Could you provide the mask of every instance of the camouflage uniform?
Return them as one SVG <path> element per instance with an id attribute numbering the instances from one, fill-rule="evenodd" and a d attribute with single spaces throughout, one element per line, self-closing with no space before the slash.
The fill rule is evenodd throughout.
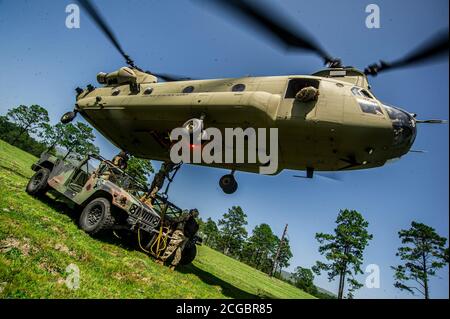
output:
<path id="1" fill-rule="evenodd" d="M 171 266 L 173 267 L 177 266 L 180 261 L 182 256 L 182 252 L 186 243 L 187 243 L 188 239 L 189 238 L 185 237 L 183 231 L 176 229 L 171 236 L 171 239 L 168 246 L 165 251 L 162 257 L 161 256 L 162 261 L 166 261 L 173 253 L 175 253 L 175 257 L 172 261 Z"/>
<path id="2" fill-rule="evenodd" d="M 295 97 L 298 101 L 303 102 L 309 102 L 317 99 L 319 95 L 319 90 L 311 86 L 308 87 L 302 88 L 296 95 Z"/>
<path id="3" fill-rule="evenodd" d="M 195 235 L 198 229 L 198 224 L 195 220 L 196 217 L 198 217 L 198 213 L 197 209 L 193 209 L 188 212 L 184 212 L 178 219 L 174 221 L 176 224 L 176 230 L 172 233 L 170 242 L 163 255 L 161 258 L 164 263 L 174 252 L 175 254 L 174 258 L 172 261 L 170 266 L 173 270 L 180 262 L 182 256 L 182 252 L 186 244 L 191 236 Z"/>
<path id="4" fill-rule="evenodd" d="M 128 157 L 126 153 L 122 151 L 112 159 L 112 163 L 116 166 L 122 170 L 126 170 L 127 166 Z M 102 163 L 101 165 L 105 165 L 107 167 L 103 172 L 101 175 L 102 179 L 108 180 L 111 178 L 112 174 L 111 170 L 106 163 Z"/>
<path id="5" fill-rule="evenodd" d="M 151 204 L 154 198 L 157 193 L 162 187 L 166 178 L 171 171 L 175 164 L 171 162 L 163 162 L 160 169 L 158 172 L 154 177 L 149 190 L 148 194 L 146 195 L 144 200 L 150 199 Z"/>
<path id="6" fill-rule="evenodd" d="M 125 170 L 127 167 L 128 157 L 127 153 L 122 151 L 112 159 L 112 163 L 116 166 L 120 168 L 121 170 Z"/>

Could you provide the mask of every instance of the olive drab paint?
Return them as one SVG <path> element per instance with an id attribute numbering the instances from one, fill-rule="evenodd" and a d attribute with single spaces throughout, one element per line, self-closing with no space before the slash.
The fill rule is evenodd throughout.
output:
<path id="1" fill-rule="evenodd" d="M 278 132 L 278 162 L 276 174 L 284 169 L 333 171 L 345 169 L 363 169 L 383 166 L 388 160 L 400 157 L 408 152 L 414 140 L 416 132 L 414 118 L 408 113 L 396 108 L 385 106 L 371 93 L 366 74 L 354 68 L 329 68 L 310 75 L 300 75 L 200 80 L 190 80 L 158 83 L 156 76 L 128 67 L 110 73 L 100 73 L 98 77 L 102 87 L 85 89 L 78 95 L 75 109 L 91 124 L 115 145 L 139 157 L 169 162 L 172 142 L 169 137 L 170 132 L 190 119 L 203 117 L 204 128 L 215 127 L 224 136 L 227 128 L 267 128 L 276 128 Z M 228 163 L 224 158 L 221 162 L 211 161 L 198 164 L 252 172 L 259 172 L 260 162 Z M 307 101 L 296 98 L 298 92 L 305 87 L 313 87 L 318 91 L 313 99 Z"/>

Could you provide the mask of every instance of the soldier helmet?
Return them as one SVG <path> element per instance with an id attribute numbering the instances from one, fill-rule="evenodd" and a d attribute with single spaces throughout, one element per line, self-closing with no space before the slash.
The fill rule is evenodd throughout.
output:
<path id="1" fill-rule="evenodd" d="M 125 159 L 128 159 L 128 155 L 127 152 L 123 151 L 122 151 L 117 155 Z"/>
<path id="2" fill-rule="evenodd" d="M 197 218 L 199 215 L 199 211 L 196 209 L 191 209 L 189 212 L 191 216 L 194 216 L 192 217 Z"/>

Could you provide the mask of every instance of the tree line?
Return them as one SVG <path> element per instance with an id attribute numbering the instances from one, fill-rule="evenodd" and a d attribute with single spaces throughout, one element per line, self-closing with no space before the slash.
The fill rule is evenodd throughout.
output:
<path id="1" fill-rule="evenodd" d="M 50 120 L 48 112 L 44 107 L 37 105 L 26 106 L 21 105 L 7 111 L 6 115 L 0 117 L 0 138 L 12 145 L 13 145 L 38 157 L 45 151 L 66 158 L 74 158 L 79 160 L 89 154 L 99 154 L 100 150 L 95 144 L 95 135 L 92 127 L 82 122 L 63 124 L 59 122 L 54 125 L 50 124 Z M 148 177 L 153 171 L 151 161 L 131 156 L 128 162 L 127 171 L 142 183 L 147 184 Z"/>
<path id="2" fill-rule="evenodd" d="M 357 276 L 364 273 L 361 268 L 364 257 L 364 251 L 374 237 L 367 230 L 369 224 L 358 211 L 345 209 L 340 211 L 335 221 L 336 225 L 333 233 L 316 233 L 316 239 L 319 244 L 319 253 L 325 257 L 325 261 L 319 261 L 311 268 L 296 267 L 294 273 L 288 278 L 283 277 L 281 273 L 282 269 L 290 266 L 289 260 L 293 257 L 288 238 L 282 240 L 274 234 L 270 226 L 265 223 L 256 226 L 249 235 L 246 229 L 247 217 L 240 206 L 232 206 L 217 223 L 210 218 L 205 221 L 200 220 L 200 230 L 203 235 L 205 244 L 268 274 L 274 269 L 277 277 L 288 281 L 306 292 L 319 297 L 324 296 L 314 284 L 314 274 L 326 273 L 330 281 L 339 280 L 337 298 L 353 298 L 354 292 L 364 285 L 357 280 Z M 8 110 L 5 116 L 0 116 L 0 138 L 36 156 L 49 149 L 56 153 L 57 146 L 65 150 L 64 158 L 73 155 L 76 159 L 93 153 L 98 154 L 100 150 L 94 144 L 95 136 L 92 128 L 81 122 L 51 125 L 47 110 L 39 105 L 21 106 Z M 430 226 L 413 221 L 409 229 L 399 231 L 398 235 L 402 245 L 398 249 L 396 255 L 400 260 L 400 264 L 391 267 L 394 272 L 394 286 L 398 289 L 430 298 L 430 278 L 436 276 L 436 271 L 449 263 L 449 249 L 447 245 L 447 239 L 441 236 Z M 154 171 L 150 161 L 131 156 L 126 170 L 146 185 L 149 175 Z M 274 258 L 279 247 L 280 249 L 276 263 Z"/>
<path id="3" fill-rule="evenodd" d="M 336 227 L 332 233 L 316 233 L 315 237 L 319 244 L 319 253 L 324 256 L 325 261 L 317 261 L 312 268 L 296 267 L 293 273 L 286 277 L 281 276 L 281 269 L 289 266 L 289 260 L 293 257 L 288 238 L 281 246 L 281 252 L 277 261 L 277 277 L 289 282 L 299 288 L 319 298 L 334 298 L 314 285 L 315 275 L 326 273 L 329 281 L 338 280 L 337 298 L 353 298 L 355 291 L 364 286 L 356 277 L 363 274 L 362 266 L 364 259 L 364 251 L 374 236 L 368 232 L 369 224 L 360 213 L 354 210 L 345 209 L 340 211 L 335 221 Z M 269 225 L 265 223 L 255 226 L 249 237 L 245 227 L 247 223 L 247 216 L 239 206 L 233 206 L 216 222 L 210 218 L 200 224 L 200 230 L 204 238 L 204 244 L 266 273 L 270 274 L 274 265 L 275 253 L 280 244 L 280 239 L 274 234 Z M 399 289 L 420 295 L 427 299 L 430 297 L 429 279 L 436 275 L 436 271 L 449 263 L 449 250 L 446 238 L 439 236 L 433 228 L 424 224 L 413 221 L 409 229 L 399 231 L 398 235 L 402 244 L 396 254 L 400 259 L 399 265 L 390 267 L 394 270 L 394 286 Z"/>
<path id="4" fill-rule="evenodd" d="M 65 124 L 59 123 L 51 126 L 48 112 L 44 107 L 37 105 L 25 106 L 27 105 L 22 105 L 8 110 L 5 116 L 0 116 L 0 138 L 11 144 L 31 153 L 37 157 L 45 150 L 51 148 L 55 153 L 55 149 L 58 145 L 61 150 L 65 150 L 65 157 L 73 156 L 80 157 L 93 153 L 98 154 L 100 149 L 94 145 L 95 137 L 92 127 L 81 122 Z"/>
<path id="5" fill-rule="evenodd" d="M 271 274 L 272 270 L 275 266 L 278 277 L 282 269 L 290 266 L 289 261 L 293 255 L 290 248 L 289 239 L 285 238 L 282 244 L 280 238 L 274 234 L 270 226 L 265 223 L 256 226 L 249 235 L 245 227 L 248 223 L 247 216 L 240 206 L 233 206 L 222 217 L 217 223 L 209 217 L 206 221 L 200 221 L 200 231 L 204 237 L 202 242 L 206 245 L 268 274 Z M 274 264 L 275 257 L 278 247 L 280 247 L 280 251 L 275 265 Z"/>

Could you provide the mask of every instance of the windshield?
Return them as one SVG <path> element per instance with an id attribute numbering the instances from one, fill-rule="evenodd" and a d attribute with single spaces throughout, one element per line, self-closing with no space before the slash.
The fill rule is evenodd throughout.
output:
<path id="1" fill-rule="evenodd" d="M 107 160 L 102 159 L 99 165 L 98 172 L 99 175 L 108 175 L 108 180 L 122 188 L 128 192 L 134 195 L 139 197 L 143 195 L 143 194 L 147 192 L 147 187 L 142 183 L 132 176 L 126 173 Z M 89 161 L 94 160 L 98 160 L 92 157 Z M 108 172 L 108 174 L 105 173 Z"/>
<path id="2" fill-rule="evenodd" d="M 410 144 L 410 145 L 414 142 L 416 134 L 415 122 L 412 116 L 406 112 L 393 106 L 383 105 L 388 114 L 389 118 L 391 119 L 394 132 L 394 145 L 400 145 L 406 143 Z"/>

